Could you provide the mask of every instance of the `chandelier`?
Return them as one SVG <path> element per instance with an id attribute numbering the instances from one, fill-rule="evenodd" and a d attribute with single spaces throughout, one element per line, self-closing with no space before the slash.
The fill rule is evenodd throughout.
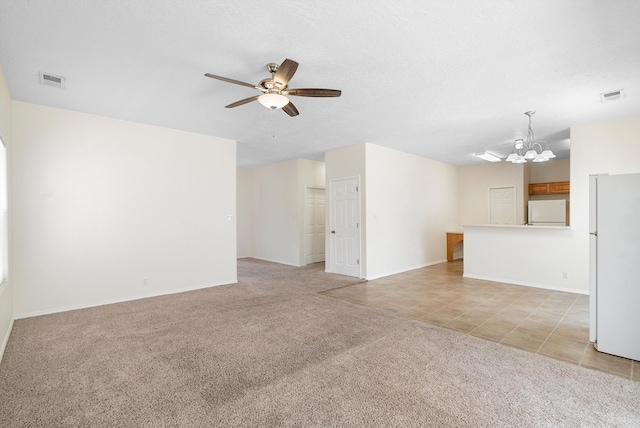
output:
<path id="1" fill-rule="evenodd" d="M 535 111 L 529 111 L 524 113 L 524 114 L 528 116 L 528 130 L 526 140 L 520 139 L 515 139 L 514 149 L 511 154 L 505 160 L 514 163 L 525 163 L 529 160 L 536 162 L 545 162 L 557 156 L 549 149 L 547 142 L 541 141 L 536 142 L 533 130 L 531 124 L 532 115 L 535 114 Z"/>

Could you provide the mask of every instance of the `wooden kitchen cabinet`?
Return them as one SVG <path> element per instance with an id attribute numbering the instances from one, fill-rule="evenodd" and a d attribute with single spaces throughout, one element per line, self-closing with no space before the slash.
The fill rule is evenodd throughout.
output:
<path id="1" fill-rule="evenodd" d="M 554 182 L 550 183 L 551 186 L 550 193 L 555 194 L 566 194 L 570 193 L 570 183 L 567 181 L 563 182 Z"/>
<path id="2" fill-rule="evenodd" d="M 529 194 L 532 195 L 549 194 L 550 187 L 549 184 L 551 183 L 533 183 L 529 184 Z"/>
<path id="3" fill-rule="evenodd" d="M 562 182 L 533 183 L 529 183 L 529 194 L 532 195 L 565 194 L 570 193 L 570 181 L 564 181 Z"/>

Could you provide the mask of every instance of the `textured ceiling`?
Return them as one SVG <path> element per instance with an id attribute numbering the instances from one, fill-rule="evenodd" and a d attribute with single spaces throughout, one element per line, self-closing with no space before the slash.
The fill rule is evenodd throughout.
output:
<path id="1" fill-rule="evenodd" d="M 324 151 L 367 141 L 459 166 L 483 163 L 472 155 L 485 150 L 506 158 L 515 138 L 526 136 L 527 118 L 523 113 L 534 109 L 533 130 L 565 159 L 569 154 L 569 128 L 574 125 L 640 114 L 640 0 L 578 0 L 500 1 L 474 0 L 294 1 L 74 0 L 0 0 L 0 59 L 13 99 L 238 140 L 238 167 L 253 167 L 296 157 L 323 160 Z M 291 87 L 323 87 L 343 90 L 342 98 L 292 98 L 301 115 L 292 118 L 280 111 L 270 111 L 256 102 L 225 110 L 224 105 L 257 94 L 256 90 L 203 77 L 205 71 L 254 84 L 269 76 L 264 65 L 290 58 L 300 63 Z M 40 70 L 67 78 L 64 90 L 38 84 Z M 623 88 L 627 97 L 602 104 L 600 93 Z"/>

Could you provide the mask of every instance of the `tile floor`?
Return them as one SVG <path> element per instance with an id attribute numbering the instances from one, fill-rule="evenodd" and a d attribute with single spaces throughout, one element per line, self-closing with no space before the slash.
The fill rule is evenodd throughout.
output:
<path id="1" fill-rule="evenodd" d="M 448 328 L 489 340 L 634 380 L 640 381 L 640 362 L 597 352 L 588 340 L 589 326 L 589 296 L 473 279 L 462 278 L 463 264 L 461 260 L 450 263 L 445 263 L 328 291 L 323 294 L 347 301 L 395 313 L 401 316 Z"/>

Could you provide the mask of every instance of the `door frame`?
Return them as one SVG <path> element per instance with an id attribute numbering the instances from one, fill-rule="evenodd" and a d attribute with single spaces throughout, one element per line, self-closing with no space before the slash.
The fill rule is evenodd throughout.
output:
<path id="1" fill-rule="evenodd" d="M 325 225 L 326 223 L 325 262 L 325 271 L 329 273 L 334 273 L 333 260 L 333 255 L 335 252 L 335 243 L 331 233 L 331 211 L 332 207 L 331 194 L 331 190 L 334 183 L 338 181 L 355 179 L 357 180 L 358 194 L 357 202 L 358 210 L 358 223 L 360 227 L 358 227 L 358 258 L 360 262 L 358 265 L 358 278 L 364 278 L 362 274 L 364 262 L 362 256 L 363 252 L 362 237 L 362 231 L 364 226 L 362 220 L 362 204 L 361 179 L 359 175 L 355 176 L 349 176 L 336 178 L 328 180 L 329 184 L 329 190 L 327 194 L 327 203 Z"/>
<path id="2" fill-rule="evenodd" d="M 304 198 L 303 202 L 304 206 L 303 210 L 302 233 L 302 258 L 301 262 L 302 266 L 306 266 L 306 243 L 307 245 L 306 233 L 304 233 L 305 225 L 305 220 L 307 212 L 306 197 L 308 189 L 316 189 L 325 191 L 325 265 L 327 257 L 326 244 L 327 222 L 327 210 L 328 212 L 327 201 L 328 199 L 326 191 L 326 186 L 318 185 L 306 185 L 304 191 Z"/>

